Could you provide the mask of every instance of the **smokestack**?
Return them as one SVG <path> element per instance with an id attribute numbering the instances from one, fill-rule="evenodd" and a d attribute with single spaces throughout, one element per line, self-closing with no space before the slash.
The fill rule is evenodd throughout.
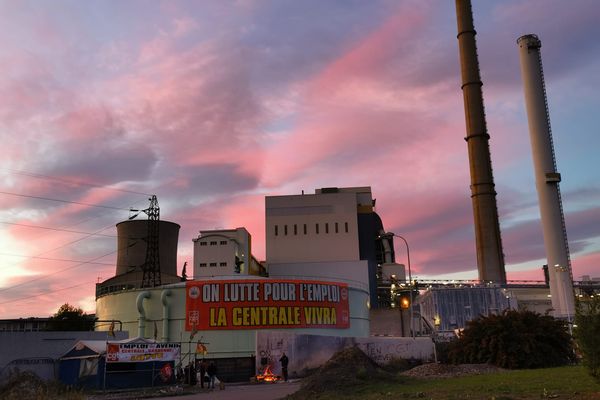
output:
<path id="1" fill-rule="evenodd" d="M 555 317 L 571 319 L 574 314 L 574 299 L 570 258 L 559 184 L 561 177 L 557 170 L 551 131 L 540 50 L 541 42 L 537 36 L 532 34 L 522 36 L 516 41 L 519 47 L 521 71 L 523 81 L 536 183 L 540 210 L 544 242 L 548 264 L 549 285 Z"/>
<path id="2" fill-rule="evenodd" d="M 495 187 L 493 178 L 489 145 L 489 135 L 487 131 L 477 53 L 471 5 L 470 0 L 456 0 L 459 50 L 461 67 L 462 87 L 464 101 L 468 149 L 471 180 L 471 194 L 474 216 L 474 221 L 478 270 L 480 280 L 502 284 L 506 283 L 506 276 L 497 209 Z"/>

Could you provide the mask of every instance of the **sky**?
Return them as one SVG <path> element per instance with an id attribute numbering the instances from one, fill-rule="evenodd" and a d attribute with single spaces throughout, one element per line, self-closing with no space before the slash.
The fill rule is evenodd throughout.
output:
<path id="1" fill-rule="evenodd" d="M 180 224 L 178 268 L 193 261 L 192 239 L 205 229 L 246 227 L 252 235 L 254 256 L 265 259 L 264 196 L 309 193 L 320 187 L 370 186 L 386 230 L 404 236 L 410 245 L 412 275 L 418 279 L 477 279 L 477 274 L 463 103 L 454 2 L 438 0 L 342 0 L 64 1 L 0 1 L 0 143 L 0 318 L 50 316 L 66 301 L 90 313 L 95 311 L 95 284 L 115 275 L 116 224 L 130 217 L 129 208 L 147 208 L 149 195 L 157 195 L 162 219 Z M 545 260 L 516 39 L 532 32 L 540 37 L 549 108 L 574 276 L 600 276 L 600 189 L 599 174 L 600 2 L 593 0 L 475 0 L 473 10 L 501 230 L 508 280 L 543 279 L 541 268 Z M 397 241 L 396 260 L 405 264 L 405 246 Z"/>

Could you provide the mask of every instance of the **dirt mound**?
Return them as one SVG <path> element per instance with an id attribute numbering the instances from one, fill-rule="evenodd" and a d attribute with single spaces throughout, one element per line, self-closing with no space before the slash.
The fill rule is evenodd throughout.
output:
<path id="1" fill-rule="evenodd" d="M 289 398 L 292 399 L 301 399 L 310 398 L 316 393 L 322 393 L 328 391 L 342 392 L 365 381 L 370 381 L 376 379 L 389 379 L 394 376 L 384 371 L 361 350 L 357 347 L 351 347 L 335 353 L 332 358 L 319 368 L 311 375 L 303 380 L 301 389 Z"/>
<path id="2" fill-rule="evenodd" d="M 421 365 L 404 372 L 400 375 L 421 378 L 448 378 L 469 375 L 477 375 L 501 372 L 506 370 L 495 366 L 487 364 L 463 364 L 455 365 L 430 363 Z"/>

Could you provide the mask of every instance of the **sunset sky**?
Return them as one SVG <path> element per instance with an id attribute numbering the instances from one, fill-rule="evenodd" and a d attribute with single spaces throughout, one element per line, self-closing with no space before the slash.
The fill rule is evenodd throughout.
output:
<path id="1" fill-rule="evenodd" d="M 404 236 L 409 241 L 413 276 L 425 278 L 471 279 L 477 277 L 469 174 L 454 2 L 438 0 L 328 1 L 324 0 L 104 1 L 0 1 L 0 142 L 0 318 L 52 315 L 65 301 L 94 313 L 95 283 L 115 275 L 116 223 L 129 218 L 129 207 L 146 208 L 150 194 L 157 194 L 162 218 L 180 224 L 178 272 L 185 261 L 192 263 L 192 240 L 203 229 L 246 227 L 252 235 L 254 256 L 264 259 L 264 196 L 313 193 L 319 187 L 371 186 L 385 229 Z M 540 36 L 551 121 L 575 280 L 584 275 L 600 276 L 600 39 L 600 1 L 529 0 L 475 1 L 474 19 L 508 279 L 542 279 L 541 266 L 545 261 L 516 40 L 522 34 L 534 33 Z M 405 247 L 396 243 L 397 262 L 406 263 Z"/>

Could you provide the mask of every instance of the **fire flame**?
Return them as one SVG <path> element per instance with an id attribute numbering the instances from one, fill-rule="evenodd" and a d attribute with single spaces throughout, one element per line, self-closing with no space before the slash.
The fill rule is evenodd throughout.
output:
<path id="1" fill-rule="evenodd" d="M 256 375 L 257 382 L 275 382 L 280 381 L 281 377 L 272 373 L 271 368 L 268 364 L 264 370 L 262 374 L 260 374 Z"/>

